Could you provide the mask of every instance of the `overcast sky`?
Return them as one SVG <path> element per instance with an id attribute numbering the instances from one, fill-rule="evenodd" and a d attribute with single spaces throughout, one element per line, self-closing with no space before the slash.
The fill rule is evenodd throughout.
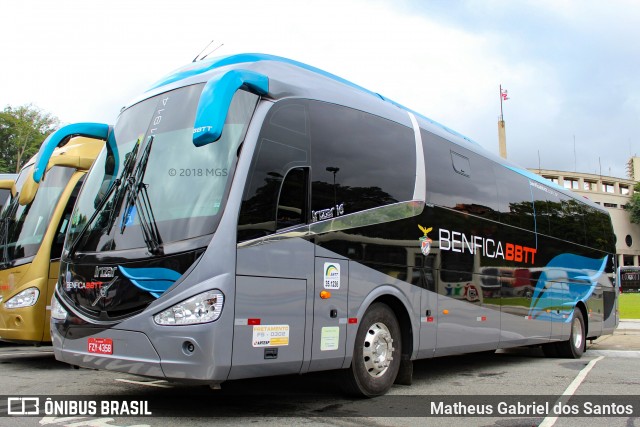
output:
<path id="1" fill-rule="evenodd" d="M 500 113 L 499 84 L 508 90 L 509 98 L 504 104 L 508 158 L 528 168 L 547 168 L 625 177 L 625 164 L 631 155 L 640 154 L 639 134 L 640 90 L 640 2 L 633 0 L 468 0 L 405 0 L 240 1 L 148 0 L 3 0 L 0 9 L 0 108 L 31 103 L 58 117 L 64 123 L 87 121 L 114 123 L 120 108 L 172 70 L 190 62 L 209 41 L 214 40 L 213 48 L 224 43 L 212 56 L 257 52 L 284 56 L 321 68 L 383 95 L 465 135 L 497 154 L 497 123 Z"/>

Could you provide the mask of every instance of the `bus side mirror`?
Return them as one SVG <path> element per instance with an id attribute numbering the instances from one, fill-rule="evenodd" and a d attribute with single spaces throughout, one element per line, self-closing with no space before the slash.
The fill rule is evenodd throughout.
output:
<path id="1" fill-rule="evenodd" d="M 47 169 L 47 166 L 54 150 L 59 146 L 63 146 L 65 142 L 72 136 L 82 136 L 104 140 L 107 140 L 112 129 L 109 125 L 97 123 L 78 123 L 65 126 L 59 129 L 47 137 L 41 146 L 36 158 L 33 174 L 33 179 L 35 183 L 39 183 Z"/>
<path id="2" fill-rule="evenodd" d="M 21 206 L 29 205 L 34 199 L 38 189 L 39 184 L 34 181 L 33 174 L 28 174 L 22 186 L 19 196 L 18 201 Z"/>
<path id="3" fill-rule="evenodd" d="M 269 82 L 268 77 L 262 74 L 246 70 L 232 70 L 214 77 L 208 81 L 202 91 L 196 113 L 193 134 L 193 142 L 195 146 L 202 146 L 216 141 L 220 138 L 229 108 L 233 97 L 237 90 L 244 86 L 250 91 L 259 95 L 267 95 L 269 88 Z"/>
<path id="4" fill-rule="evenodd" d="M 104 140 L 100 139 L 80 137 L 72 137 L 69 141 L 63 148 L 58 151 L 57 155 L 51 157 L 47 165 L 47 170 L 54 166 L 61 166 L 72 167 L 81 170 L 88 170 L 104 145 Z"/>
<path id="5" fill-rule="evenodd" d="M 10 190 L 12 198 L 13 197 L 15 197 L 16 191 L 15 181 L 10 179 L 3 179 L 5 180 L 0 180 L 0 189 L 3 189 Z"/>

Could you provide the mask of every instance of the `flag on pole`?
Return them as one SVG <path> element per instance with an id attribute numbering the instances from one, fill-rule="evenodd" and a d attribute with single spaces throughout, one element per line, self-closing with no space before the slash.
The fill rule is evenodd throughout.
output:
<path id="1" fill-rule="evenodd" d="M 501 89 L 500 92 L 503 101 L 504 99 L 505 101 L 509 99 L 508 96 L 508 91 L 505 89 Z"/>

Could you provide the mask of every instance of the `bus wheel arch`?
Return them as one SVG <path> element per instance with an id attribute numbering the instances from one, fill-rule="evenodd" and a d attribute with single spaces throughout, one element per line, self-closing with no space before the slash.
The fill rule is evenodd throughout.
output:
<path id="1" fill-rule="evenodd" d="M 411 359 L 413 352 L 413 347 L 414 341 L 412 324 L 406 307 L 399 299 L 394 296 L 387 294 L 380 296 L 373 301 L 372 304 L 378 302 L 386 304 L 394 313 L 399 323 L 402 342 L 402 349 L 401 353 L 403 358 Z"/>
<path id="2" fill-rule="evenodd" d="M 408 311 L 405 305 L 398 299 L 391 295 L 383 295 L 375 300 L 387 304 L 394 312 L 400 324 L 400 328 L 402 343 L 400 368 L 395 380 L 395 384 L 404 385 L 412 385 L 413 365 L 412 359 L 414 351 L 414 344 L 415 340 L 413 334 L 414 331 Z"/>
<path id="3" fill-rule="evenodd" d="M 583 301 L 579 301 L 576 305 L 576 310 L 578 309 L 580 310 L 583 317 L 584 325 L 585 341 L 586 343 L 586 337 L 588 337 L 589 330 L 588 313 L 587 308 L 584 302 Z"/>
<path id="4" fill-rule="evenodd" d="M 579 302 L 575 307 L 570 322 L 570 334 L 568 340 L 557 343 L 557 348 L 559 356 L 567 358 L 577 359 L 581 357 L 586 349 L 586 344 L 588 332 L 588 318 L 586 312 L 586 308 L 582 302 Z"/>
<path id="5" fill-rule="evenodd" d="M 363 397 L 372 397 L 385 394 L 395 382 L 400 366 L 403 343 L 400 323 L 393 309 L 383 302 L 377 300 L 370 304 L 359 321 L 358 331 L 356 335 L 351 366 L 343 371 L 344 375 L 341 382 L 345 392 L 351 395 Z"/>

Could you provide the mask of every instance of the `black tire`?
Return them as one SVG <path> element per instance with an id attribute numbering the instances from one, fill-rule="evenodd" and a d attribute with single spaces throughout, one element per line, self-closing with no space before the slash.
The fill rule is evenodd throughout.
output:
<path id="1" fill-rule="evenodd" d="M 402 346 L 400 328 L 395 314 L 385 303 L 374 303 L 367 310 L 360 323 L 356 337 L 351 367 L 344 371 L 343 387 L 348 394 L 356 396 L 372 397 L 385 394 L 392 386 L 398 374 L 401 360 L 401 350 Z M 379 352 L 379 357 L 371 357 L 373 353 Z"/>
<path id="2" fill-rule="evenodd" d="M 559 356 L 564 358 L 579 359 L 583 354 L 586 347 L 586 331 L 585 322 L 581 310 L 576 306 L 571 322 L 571 329 L 570 338 L 566 341 L 556 343 Z"/>

